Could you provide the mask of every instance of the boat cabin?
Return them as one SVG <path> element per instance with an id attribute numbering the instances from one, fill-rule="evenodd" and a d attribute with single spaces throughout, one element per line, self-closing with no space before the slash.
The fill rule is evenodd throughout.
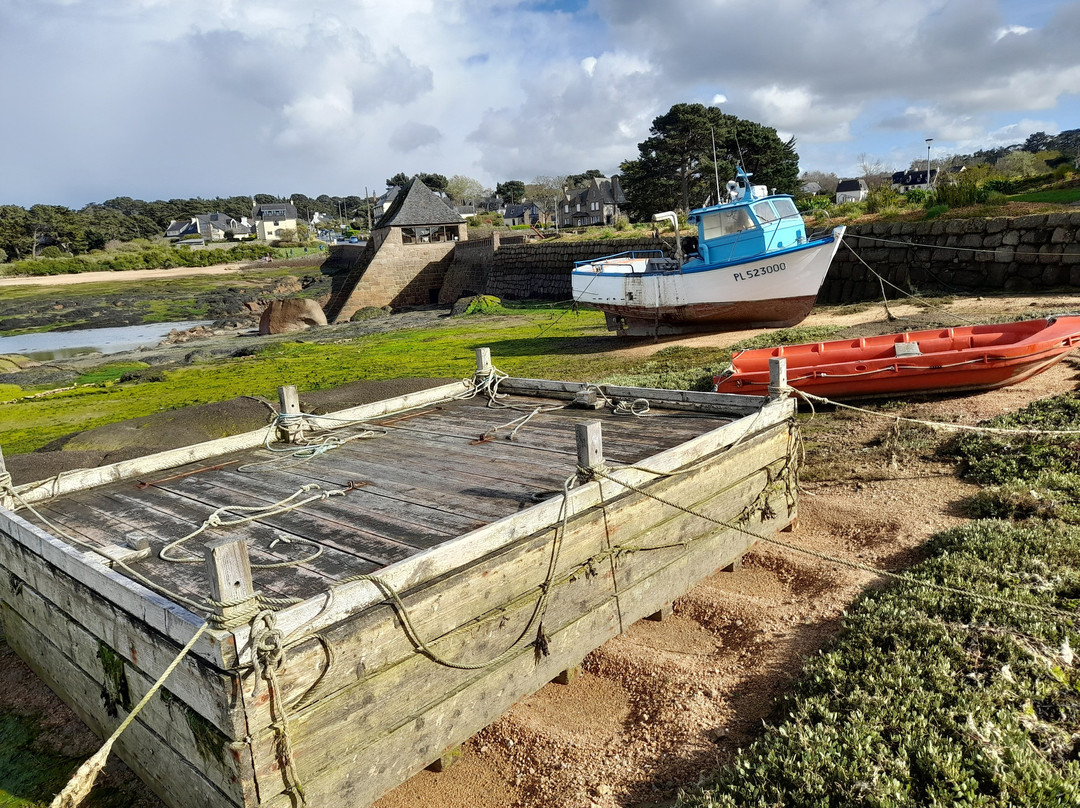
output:
<path id="1" fill-rule="evenodd" d="M 689 256 L 687 263 L 718 264 L 742 261 L 755 256 L 797 246 L 806 243 L 805 224 L 791 197 L 786 195 L 769 195 L 765 186 L 750 186 L 748 174 L 739 169 L 739 182 L 728 182 L 729 202 L 694 210 L 688 215 L 688 222 L 696 224 L 698 231 L 696 256 Z"/>

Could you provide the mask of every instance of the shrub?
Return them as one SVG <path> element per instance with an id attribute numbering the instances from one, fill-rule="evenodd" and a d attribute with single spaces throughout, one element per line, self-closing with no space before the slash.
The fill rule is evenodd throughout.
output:
<path id="1" fill-rule="evenodd" d="M 902 196 L 890 186 L 886 185 L 881 185 L 870 190 L 865 201 L 865 208 L 868 213 L 880 213 L 897 208 L 902 203 Z"/>
<path id="2" fill-rule="evenodd" d="M 630 223 L 628 218 L 624 216 L 619 216 L 616 220 L 614 224 L 616 231 L 625 231 L 630 227 Z"/>
<path id="3" fill-rule="evenodd" d="M 1036 480 L 1044 473 L 1075 473 L 1076 459 L 1080 454 L 1080 437 L 1073 435 L 968 433 L 952 439 L 943 446 L 942 452 L 960 458 L 962 474 L 975 482 L 985 485 L 1026 484 Z M 1073 392 L 1033 402 L 1021 410 L 988 421 L 986 426 L 1010 429 L 1026 429 L 1053 432 L 1080 430 L 1080 393 Z"/>
<path id="4" fill-rule="evenodd" d="M 908 205 L 923 206 L 931 195 L 927 190 L 915 188 L 908 191 L 902 196 Z"/>
<path id="5" fill-rule="evenodd" d="M 63 253 L 57 245 L 51 245 L 46 247 L 40 252 L 39 257 L 54 259 L 64 257 Z"/>
<path id="6" fill-rule="evenodd" d="M 925 217 L 928 220 L 936 218 L 947 212 L 949 209 L 949 205 L 945 204 L 935 204 L 927 209 Z"/>

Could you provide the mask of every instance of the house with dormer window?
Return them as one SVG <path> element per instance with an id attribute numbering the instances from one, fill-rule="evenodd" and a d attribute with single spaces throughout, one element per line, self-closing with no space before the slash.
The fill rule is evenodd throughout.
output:
<path id="1" fill-rule="evenodd" d="M 566 193 L 557 213 L 559 225 L 563 227 L 578 227 L 592 225 L 611 225 L 621 216 L 621 206 L 626 205 L 626 198 L 617 175 L 610 178 L 593 177 L 585 188 L 571 190 Z"/>
<path id="2" fill-rule="evenodd" d="M 257 238 L 261 241 L 276 241 L 282 238 L 283 231 L 290 230 L 296 231 L 298 218 L 295 206 L 289 202 L 274 202 L 253 206 L 252 217 Z"/>

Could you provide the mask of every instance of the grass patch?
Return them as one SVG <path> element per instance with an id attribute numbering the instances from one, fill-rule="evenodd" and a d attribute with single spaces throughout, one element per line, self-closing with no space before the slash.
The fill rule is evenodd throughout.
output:
<path id="1" fill-rule="evenodd" d="M 707 808 L 743 806 L 1026 806 L 1075 805 L 1080 798 L 1080 764 L 1076 740 L 1080 727 L 1080 668 L 1066 648 L 1080 646 L 1080 635 L 1074 626 L 1019 607 L 991 605 L 905 583 L 865 597 L 850 613 L 833 648 L 810 660 L 764 737 L 749 746 L 700 793 L 680 801 L 680 805 Z M 1080 603 L 1080 531 L 1038 522 L 1023 526 L 983 520 L 936 536 L 930 543 L 931 558 L 911 571 L 914 578 L 1055 608 L 1075 610 Z"/>
<path id="2" fill-rule="evenodd" d="M 1080 201 L 1080 187 L 1052 189 L 1008 196 L 1009 201 L 1038 203 L 1069 204 Z"/>
<path id="3" fill-rule="evenodd" d="M 243 395 L 261 395 L 275 400 L 278 385 L 295 384 L 302 391 L 332 388 L 356 380 L 413 377 L 466 378 L 474 369 L 476 347 L 490 347 L 497 367 L 514 375 L 594 382 L 635 366 L 635 360 L 610 357 L 610 349 L 626 344 L 606 331 L 602 313 L 587 311 L 571 314 L 535 306 L 518 308 L 513 315 L 472 318 L 434 328 L 401 330 L 334 343 L 286 342 L 257 349 L 250 355 L 169 370 L 156 384 L 91 386 L 39 398 L 0 403 L 0 444 L 8 455 L 31 451 L 74 431 L 190 405 L 220 401 Z M 119 379 L 133 367 L 113 365 L 98 379 Z"/>
<path id="4" fill-rule="evenodd" d="M 149 367 L 148 363 L 138 362 L 119 362 L 110 363 L 96 367 L 92 370 L 78 377 L 74 384 L 100 384 L 118 381 L 126 374 L 143 370 Z"/>

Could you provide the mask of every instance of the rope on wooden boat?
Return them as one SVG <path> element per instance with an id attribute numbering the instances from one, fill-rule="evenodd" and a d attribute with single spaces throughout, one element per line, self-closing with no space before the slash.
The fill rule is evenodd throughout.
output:
<path id="1" fill-rule="evenodd" d="M 1025 603 L 1008 598 L 980 593 L 966 589 L 927 582 L 905 573 L 898 573 L 813 550 L 770 536 L 755 532 L 735 521 L 717 519 L 694 509 L 655 495 L 638 486 L 619 479 L 601 468 L 579 469 L 584 473 L 610 480 L 626 488 L 674 509 L 723 527 L 738 531 L 762 541 L 830 563 L 888 578 L 924 588 L 997 605 L 1023 608 L 1046 615 L 1073 621 L 1080 617 L 1080 612 L 1072 612 L 1047 606 Z"/>
<path id="2" fill-rule="evenodd" d="M 814 402 L 831 405 L 840 408 L 854 411 L 899 423 L 904 422 L 927 426 L 933 429 L 962 431 L 987 434 L 1049 436 L 1080 435 L 1080 430 L 1057 430 L 1017 429 L 971 425 L 942 422 L 884 413 L 836 401 L 787 386 L 782 391 L 803 399 L 813 408 Z"/>
<path id="3" fill-rule="evenodd" d="M 257 506 L 247 506 L 229 505 L 221 507 L 212 512 L 196 530 L 162 547 L 158 554 L 162 560 L 174 563 L 204 563 L 204 558 L 191 554 L 183 556 L 172 551 L 210 528 L 229 528 L 292 511 L 312 502 L 326 500 L 333 496 L 343 496 L 351 487 L 323 492 L 318 484 L 309 484 L 303 486 L 291 495 L 276 503 Z M 324 548 L 319 543 L 297 536 L 291 539 L 283 539 L 289 543 L 298 542 L 313 546 L 317 549 L 306 557 L 271 563 L 251 563 L 252 569 L 272 569 L 292 566 L 312 561 L 322 555 Z M 237 515 L 236 519 L 228 520 L 221 518 L 226 514 Z M 320 491 L 302 499 L 296 499 L 313 491 Z M 269 546 L 274 546 L 277 540 Z"/>
<path id="4" fill-rule="evenodd" d="M 116 741 L 153 697 L 207 629 L 210 623 L 204 623 L 175 657 L 162 674 L 95 754 L 82 764 L 66 785 L 50 803 L 50 808 L 76 808 L 89 794 L 98 775 L 104 767 L 113 746 Z"/>
<path id="5" fill-rule="evenodd" d="M 276 628 L 274 611 L 263 610 L 251 621 L 251 642 L 255 681 L 252 699 L 256 697 L 260 680 L 266 680 L 271 710 L 271 727 L 275 737 L 275 750 L 285 789 L 295 805 L 307 806 L 302 782 L 296 770 L 287 711 L 282 698 L 280 686 L 277 679 L 277 672 L 285 665 L 284 634 Z"/>

